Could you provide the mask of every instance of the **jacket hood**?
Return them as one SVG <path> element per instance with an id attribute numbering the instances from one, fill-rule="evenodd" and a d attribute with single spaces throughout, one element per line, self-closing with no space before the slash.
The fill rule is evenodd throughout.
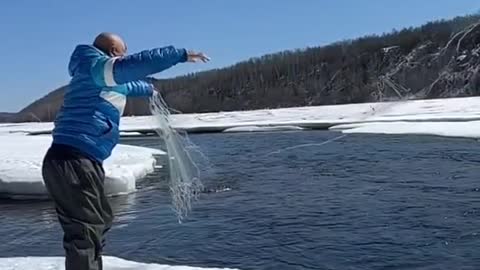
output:
<path id="1" fill-rule="evenodd" d="M 74 75 L 82 63 L 88 63 L 101 56 L 106 56 L 106 54 L 99 50 L 95 47 L 92 45 L 78 45 L 74 50 L 70 58 L 68 69 L 69 75 L 72 76 Z"/>

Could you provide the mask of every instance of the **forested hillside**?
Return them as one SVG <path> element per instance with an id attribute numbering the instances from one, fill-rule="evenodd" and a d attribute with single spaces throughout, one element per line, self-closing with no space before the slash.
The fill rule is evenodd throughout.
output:
<path id="1" fill-rule="evenodd" d="M 185 113 L 223 111 L 315 105 L 353 103 L 410 98 L 428 98 L 470 96 L 478 95 L 480 91 L 480 77 L 478 72 L 480 65 L 480 15 L 472 15 L 448 20 L 432 22 L 419 27 L 397 30 L 381 35 L 372 35 L 353 40 L 346 40 L 325 46 L 281 52 L 247 60 L 228 67 L 155 82 L 157 87 L 163 94 L 170 107 Z M 0 115 L 0 121 L 52 121 L 61 104 L 65 87 L 61 87 L 33 103 L 15 115 Z M 145 99 L 130 99 L 124 115 L 142 115 L 149 114 L 148 104 Z"/>

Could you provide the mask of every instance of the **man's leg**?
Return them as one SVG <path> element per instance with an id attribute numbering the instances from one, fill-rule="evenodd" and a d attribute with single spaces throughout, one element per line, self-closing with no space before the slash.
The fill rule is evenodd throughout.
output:
<path id="1" fill-rule="evenodd" d="M 112 212 L 104 193 L 104 172 L 101 165 L 84 157 L 80 154 L 65 147 L 54 147 L 47 152 L 42 170 L 46 187 L 55 203 L 59 221 L 64 231 L 64 246 L 66 253 L 66 270 L 102 270 L 101 258 L 103 233 L 110 225 L 113 218 Z"/>

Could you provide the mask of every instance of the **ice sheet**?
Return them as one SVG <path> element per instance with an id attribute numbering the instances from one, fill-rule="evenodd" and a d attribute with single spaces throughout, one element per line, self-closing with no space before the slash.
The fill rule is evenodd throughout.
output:
<path id="1" fill-rule="evenodd" d="M 0 136 L 0 192 L 4 196 L 13 196 L 17 197 L 24 196 L 30 197 L 45 196 L 46 192 L 41 173 L 41 166 L 44 155 L 51 142 L 51 136 L 36 136 L 11 135 L 7 136 Z M 160 150 L 126 145 L 118 145 L 114 150 L 111 157 L 105 161 L 104 166 L 106 174 L 105 187 L 106 194 L 113 195 L 135 191 L 135 182 L 154 170 L 156 162 L 154 155 L 166 154 Z"/>
<path id="2" fill-rule="evenodd" d="M 345 124 L 371 122 L 388 122 L 399 121 L 422 122 L 459 122 L 480 120 L 480 97 L 470 97 L 466 98 L 455 98 L 376 103 L 371 103 L 319 106 L 286 108 L 245 111 L 192 114 L 182 114 L 172 115 L 171 123 L 174 128 L 190 131 L 217 131 L 232 130 L 232 128 L 259 126 L 265 127 L 286 126 L 292 126 L 314 128 L 329 128 L 333 126 Z M 140 116 L 138 117 L 122 117 L 120 128 L 123 136 L 128 132 L 140 132 L 151 131 L 157 127 L 151 116 Z M 13 132 L 49 132 L 53 126 L 52 123 L 21 123 L 17 124 L 0 124 L 0 134 L 7 134 Z"/>
<path id="3" fill-rule="evenodd" d="M 294 131 L 303 130 L 305 129 L 297 126 L 244 126 L 242 127 L 238 127 L 228 128 L 223 131 L 223 132 L 227 133 L 240 132 L 261 132 L 282 131 Z"/>
<path id="4" fill-rule="evenodd" d="M 64 270 L 64 257 L 8 257 L 6 258 L 0 258 L 0 269 L 5 270 Z M 226 268 L 206 268 L 183 266 L 176 266 L 141 263 L 110 256 L 103 256 L 103 262 L 104 270 L 221 270 L 219 269 L 229 270 Z"/>
<path id="5" fill-rule="evenodd" d="M 430 135 L 452 137 L 480 138 L 480 121 L 450 122 L 412 122 L 397 121 L 393 122 L 382 122 L 364 123 L 333 126 L 330 130 L 340 131 L 344 133 L 366 133 L 389 134 L 409 134 Z"/>

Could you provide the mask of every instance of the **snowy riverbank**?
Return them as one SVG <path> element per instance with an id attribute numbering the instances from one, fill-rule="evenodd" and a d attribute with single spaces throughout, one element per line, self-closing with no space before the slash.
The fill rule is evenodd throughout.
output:
<path id="1" fill-rule="evenodd" d="M 191 132 L 237 132 L 242 131 L 247 132 L 267 130 L 279 130 L 283 128 L 287 130 L 299 130 L 303 128 L 327 129 L 338 130 L 347 133 L 363 132 L 370 133 L 397 133 L 414 133 L 450 136 L 480 137 L 480 132 L 472 132 L 480 122 L 480 97 L 470 97 L 468 98 L 460 98 L 374 103 L 303 107 L 246 111 L 172 115 L 171 122 L 173 127 Z M 157 126 L 152 116 L 141 116 L 139 117 L 123 117 L 120 128 L 123 134 L 153 131 Z M 13 133 L 49 133 L 53 127 L 53 123 L 17 123 L 15 124 L 0 124 L 0 134 Z M 460 122 L 468 123 L 469 129 L 464 129 Z M 451 133 L 452 128 L 458 129 Z M 431 126 L 436 126 L 432 131 Z M 406 123 L 417 123 L 411 125 Z"/>

